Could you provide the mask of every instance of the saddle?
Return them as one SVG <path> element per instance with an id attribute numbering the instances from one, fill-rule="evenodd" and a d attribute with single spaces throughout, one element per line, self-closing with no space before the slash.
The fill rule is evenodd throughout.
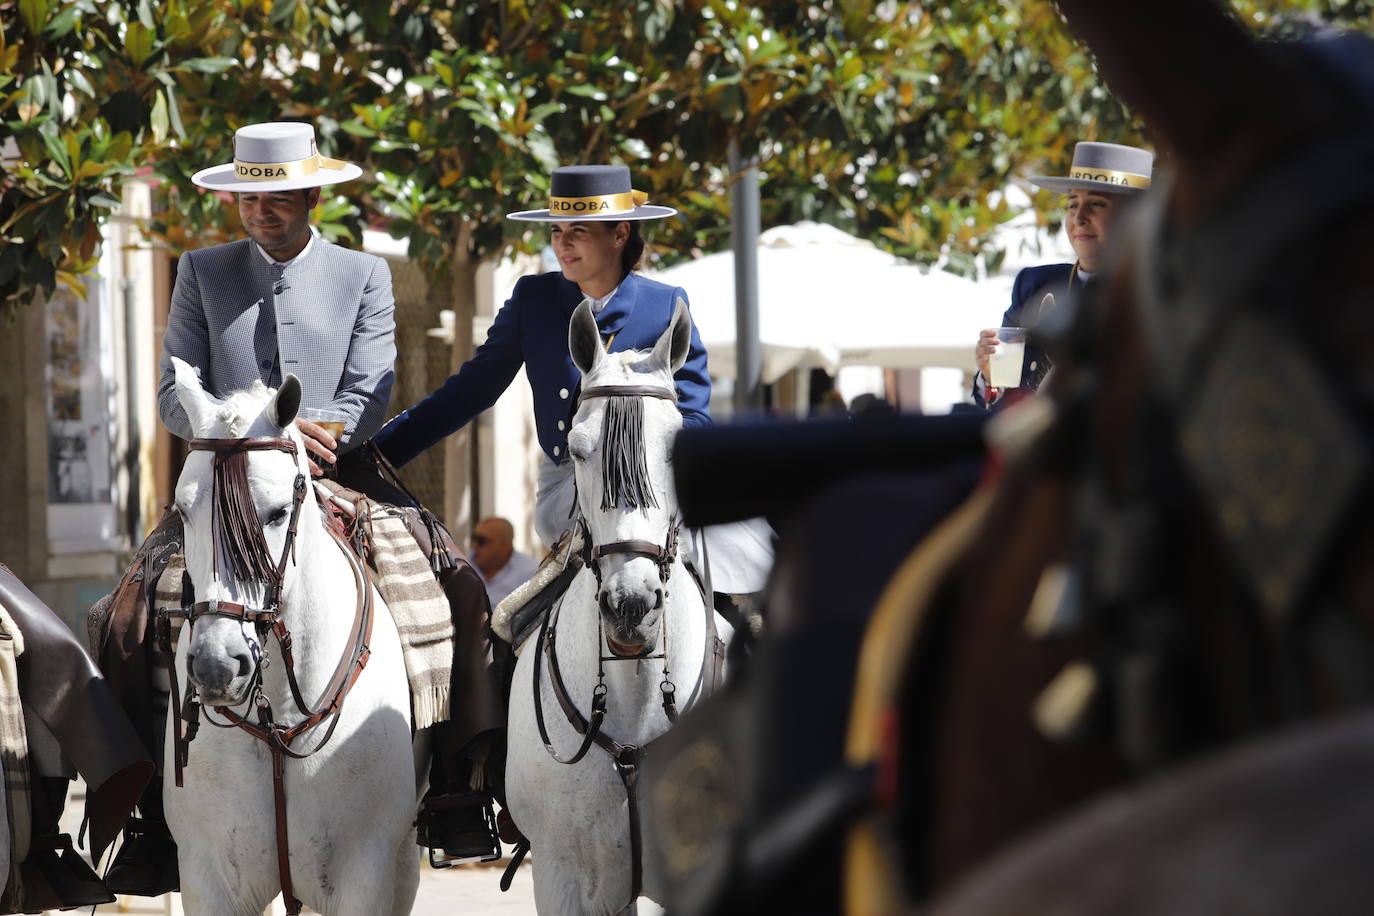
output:
<path id="1" fill-rule="evenodd" d="M 104 903 L 111 895 L 73 849 L 58 825 L 68 783 L 67 777 L 48 773 L 38 763 L 36 738 L 41 730 L 52 751 L 70 760 L 88 784 L 86 811 L 89 818 L 91 851 L 97 860 L 116 834 L 154 768 L 142 743 L 119 711 L 111 693 L 79 641 L 64 622 L 7 569 L 0 564 L 0 605 L 4 610 L 7 651 L 3 666 L 8 705 L 0 737 L 5 753 L 5 829 L 12 831 L 12 869 L 0 907 L 5 913 Z"/>
<path id="2" fill-rule="evenodd" d="M 519 654 L 529 636 L 539 627 L 557 600 L 567 589 L 580 570 L 584 567 L 585 539 L 582 526 L 576 524 L 563 534 L 541 562 L 539 567 L 531 578 L 508 595 L 492 612 L 492 630 Z"/>

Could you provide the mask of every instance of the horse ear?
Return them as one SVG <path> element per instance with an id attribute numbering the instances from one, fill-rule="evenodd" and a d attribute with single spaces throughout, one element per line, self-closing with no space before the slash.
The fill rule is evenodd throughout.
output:
<path id="1" fill-rule="evenodd" d="M 669 325 L 654 346 L 652 355 L 674 375 L 682 366 L 688 357 L 691 343 L 692 322 L 686 304 L 682 297 L 677 297 L 673 315 Z"/>
<path id="2" fill-rule="evenodd" d="M 204 435 L 213 423 L 215 410 L 221 402 L 205 391 L 196 368 L 178 357 L 171 357 L 175 373 L 175 385 L 178 399 L 186 413 L 193 431 L 195 435 Z"/>
<path id="3" fill-rule="evenodd" d="M 600 332 L 593 314 L 590 299 L 584 299 L 575 310 L 569 325 L 569 352 L 575 364 L 584 377 L 589 375 L 599 362 L 605 358 L 605 351 L 601 341 Z"/>
<path id="4" fill-rule="evenodd" d="M 293 374 L 288 374 L 277 391 L 267 409 L 268 415 L 274 424 L 284 429 L 293 422 L 301 405 L 302 395 L 302 388 L 298 377 Z"/>

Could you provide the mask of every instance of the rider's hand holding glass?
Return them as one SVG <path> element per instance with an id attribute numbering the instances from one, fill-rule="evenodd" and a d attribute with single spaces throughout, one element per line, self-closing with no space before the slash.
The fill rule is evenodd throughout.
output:
<path id="1" fill-rule="evenodd" d="M 312 477 L 334 476 L 337 447 L 346 427 L 347 415 L 342 411 L 335 408 L 303 408 L 297 412 L 296 424 L 302 435 L 309 457 Z"/>

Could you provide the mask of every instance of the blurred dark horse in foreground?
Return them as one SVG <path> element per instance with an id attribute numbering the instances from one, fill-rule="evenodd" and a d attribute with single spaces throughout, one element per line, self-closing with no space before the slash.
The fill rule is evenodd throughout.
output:
<path id="1" fill-rule="evenodd" d="M 680 757 L 662 764 L 660 824 L 679 830 L 711 814 L 698 843 L 662 866 L 682 876 L 674 912 L 744 912 L 753 902 L 812 899 L 826 877 L 801 834 L 834 835 L 859 806 L 867 811 L 849 833 L 837 890 L 848 913 L 888 913 L 947 892 L 960 877 L 979 887 L 975 868 L 1097 795 L 1150 778 L 1150 794 L 1113 802 L 1003 869 L 976 903 L 949 902 L 950 912 L 1183 912 L 1141 894 L 1139 883 L 1108 880 L 1114 868 L 1151 875 L 1152 887 L 1220 887 L 1213 911 L 1226 910 L 1225 882 L 1243 881 L 1284 913 L 1321 881 L 1328 912 L 1363 912 L 1362 871 L 1349 867 L 1351 824 L 1374 824 L 1372 806 L 1346 803 L 1357 781 L 1338 761 L 1374 742 L 1374 720 L 1358 718 L 1272 743 L 1279 728 L 1367 705 L 1374 696 L 1374 540 L 1371 448 L 1374 365 L 1357 336 L 1374 303 L 1374 47 L 1359 36 L 1261 45 L 1214 3 L 1195 0 L 1059 0 L 1116 93 L 1148 122 L 1173 174 L 1134 209 L 1108 281 L 1042 331 L 1057 368 L 1043 395 L 1005 411 L 993 425 L 1003 464 L 959 509 L 947 513 L 885 580 L 848 679 L 842 630 L 831 629 L 830 673 L 851 683 L 842 763 L 766 818 L 759 803 L 787 771 L 749 762 L 775 745 L 826 755 L 822 689 L 802 700 L 803 681 L 781 690 L 765 664 L 751 673 L 756 689 L 712 723 L 679 725 Z M 1299 846 L 1305 866 L 1236 849 L 1237 835 Z M 1171 767 L 1246 741 L 1256 755 L 1191 771 Z M 807 599 L 779 562 L 769 613 Z M 686 784 L 694 801 L 675 819 L 672 786 Z M 827 532 L 875 531 L 874 550 L 887 532 L 845 524 L 837 515 Z M 1206 871 L 1229 841 L 1237 868 Z M 726 888 L 717 901 L 698 889 L 714 880 Z M 1344 824 L 1312 817 L 1319 811 L 1346 813 Z M 1086 909 L 1066 908 L 1080 889 Z M 873 507 L 857 490 L 848 503 Z M 1086 895 L 1087 874 L 1103 894 Z"/>
<path id="2" fill-rule="evenodd" d="M 898 869 L 918 892 L 935 891 L 1027 831 L 1106 787 L 1159 772 L 1189 757 L 1374 700 L 1374 535 L 1370 453 L 1374 360 L 1351 337 L 1374 304 L 1374 43 L 1358 35 L 1259 44 L 1213 3 L 1061 0 L 1061 8 L 1097 57 L 1109 85 L 1148 122 L 1173 174 L 1134 213 L 1108 284 L 1049 335 L 1059 355 L 1052 391 L 1020 417 L 1008 468 L 988 507 L 914 643 L 910 679 L 901 685 L 903 789 L 890 822 L 904 856 Z M 1291 793 L 1267 827 L 1305 848 L 1320 870 L 1242 869 L 1230 879 L 1293 889 L 1322 880 L 1371 882 L 1350 869 L 1342 830 L 1299 832 L 1291 810 L 1337 809 L 1351 781 L 1301 779 L 1325 766 L 1320 749 L 1349 747 L 1318 736 L 1310 754 L 1258 749 L 1259 766 L 1288 774 Z M 1264 817 L 1227 817 L 1218 805 L 1211 844 L 1194 849 L 1195 873 L 1174 873 L 1180 883 L 1226 880 L 1206 869 L 1226 841 L 1265 830 Z M 1080 867 L 1142 866 L 1151 854 L 1163 855 L 1159 834 L 1139 828 L 1138 844 L 1077 846 Z M 1058 905 L 1076 891 L 1070 882 L 1055 900 L 1026 896 L 1026 884 L 1000 902 L 1021 913 Z M 1161 809 L 1142 806 L 1095 837 L 1122 836 Z M 1147 913 L 1140 896 L 1123 882 L 1116 903 Z M 1216 776 L 1185 778 L 1184 797 Z M 1374 826 L 1374 812 L 1352 806 L 1350 815 Z"/>

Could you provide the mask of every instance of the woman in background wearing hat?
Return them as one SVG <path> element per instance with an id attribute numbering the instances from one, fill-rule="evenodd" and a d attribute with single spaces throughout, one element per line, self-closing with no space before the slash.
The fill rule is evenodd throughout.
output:
<path id="1" fill-rule="evenodd" d="M 522 277 L 495 318 L 486 340 L 466 363 L 434 392 L 390 421 L 375 437 L 374 442 L 394 465 L 403 465 L 492 406 L 524 365 L 533 394 L 537 436 L 543 451 L 535 513 L 537 533 L 547 546 L 555 543 L 568 523 L 574 497 L 572 463 L 567 456 L 567 442 L 580 376 L 568 352 L 568 327 L 573 312 L 584 299 L 591 300 L 598 327 L 611 352 L 650 348 L 669 325 L 677 298 L 687 301 L 686 291 L 650 280 L 634 272 L 645 248 L 638 223 L 675 215 L 675 209 L 645 204 L 643 195 L 632 190 L 629 169 L 623 166 L 570 166 L 553 170 L 549 208 L 508 214 L 509 219 L 550 223 L 550 243 L 562 270 Z M 694 325 L 688 358 L 675 377 L 684 426 L 708 425 L 710 385 L 706 353 Z"/>
<path id="2" fill-rule="evenodd" d="M 1154 154 L 1140 148 L 1107 143 L 1079 142 L 1075 147 L 1073 163 L 1068 177 L 1031 176 L 1032 185 L 1067 195 L 1065 227 L 1077 259 L 1074 264 L 1052 264 L 1023 269 L 1014 280 L 1011 306 L 1002 319 L 1002 327 L 1033 327 L 1046 313 L 1048 309 L 1071 293 L 1076 294 L 1100 271 L 1113 224 L 1120 212 L 1134 197 L 1150 186 Z M 990 407 L 998 403 L 1005 393 L 988 385 L 988 360 L 998 347 L 996 328 L 981 330 L 975 351 L 978 372 L 975 377 L 973 395 L 978 406 Z M 1034 343 L 1026 344 L 1020 390 L 1027 392 L 1037 389 L 1050 367 L 1046 354 Z"/>

